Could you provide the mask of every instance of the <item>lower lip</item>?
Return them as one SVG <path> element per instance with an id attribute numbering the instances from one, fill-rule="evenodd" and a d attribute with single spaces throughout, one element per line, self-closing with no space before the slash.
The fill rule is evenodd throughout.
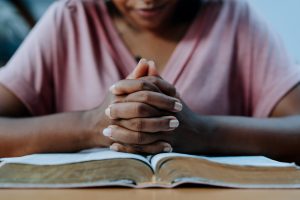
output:
<path id="1" fill-rule="evenodd" d="M 164 7 L 158 7 L 160 8 L 151 9 L 147 10 L 149 9 L 142 9 L 136 10 L 137 14 L 141 16 L 141 17 L 148 18 L 152 18 L 157 16 L 162 12 L 163 8 Z"/>

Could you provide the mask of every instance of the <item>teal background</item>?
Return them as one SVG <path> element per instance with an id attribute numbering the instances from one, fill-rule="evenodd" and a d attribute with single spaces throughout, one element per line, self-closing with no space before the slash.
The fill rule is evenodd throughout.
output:
<path id="1" fill-rule="evenodd" d="M 271 25 L 275 31 L 279 32 L 288 50 L 296 62 L 300 64 L 300 0 L 248 0 L 251 5 L 255 8 L 257 12 L 265 18 Z"/>

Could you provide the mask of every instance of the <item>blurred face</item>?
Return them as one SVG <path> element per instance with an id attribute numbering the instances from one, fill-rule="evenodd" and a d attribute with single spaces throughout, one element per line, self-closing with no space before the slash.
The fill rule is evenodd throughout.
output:
<path id="1" fill-rule="evenodd" d="M 173 14 L 176 8 L 177 2 L 180 0 L 112 0 L 115 6 L 124 17 L 131 23 L 136 26 L 143 29 L 158 29 L 168 25 L 169 21 Z"/>

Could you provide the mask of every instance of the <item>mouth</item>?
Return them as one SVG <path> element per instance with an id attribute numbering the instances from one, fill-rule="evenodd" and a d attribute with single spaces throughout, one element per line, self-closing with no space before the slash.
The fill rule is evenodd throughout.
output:
<path id="1" fill-rule="evenodd" d="M 157 5 L 159 6 L 155 6 L 143 7 L 135 9 L 136 13 L 142 17 L 147 18 L 152 18 L 158 16 L 163 10 L 166 6 L 167 5 Z"/>

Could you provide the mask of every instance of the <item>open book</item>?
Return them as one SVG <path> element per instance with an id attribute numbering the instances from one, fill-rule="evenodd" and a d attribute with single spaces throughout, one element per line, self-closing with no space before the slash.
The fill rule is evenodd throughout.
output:
<path id="1" fill-rule="evenodd" d="M 1 160 L 0 173 L 0 188 L 64 188 L 85 187 L 108 186 L 125 186 L 138 188 L 153 187 L 163 187 L 170 188 L 185 183 L 192 183 L 216 186 L 239 188 L 300 188 L 300 169 L 295 164 L 278 162 L 264 157 L 256 156 L 234 157 L 209 157 L 172 153 L 164 153 L 153 156 L 144 157 L 139 155 L 124 153 L 114 152 L 107 149 L 96 149 L 75 153 L 53 154 L 38 154 L 15 158 L 7 158 Z"/>

